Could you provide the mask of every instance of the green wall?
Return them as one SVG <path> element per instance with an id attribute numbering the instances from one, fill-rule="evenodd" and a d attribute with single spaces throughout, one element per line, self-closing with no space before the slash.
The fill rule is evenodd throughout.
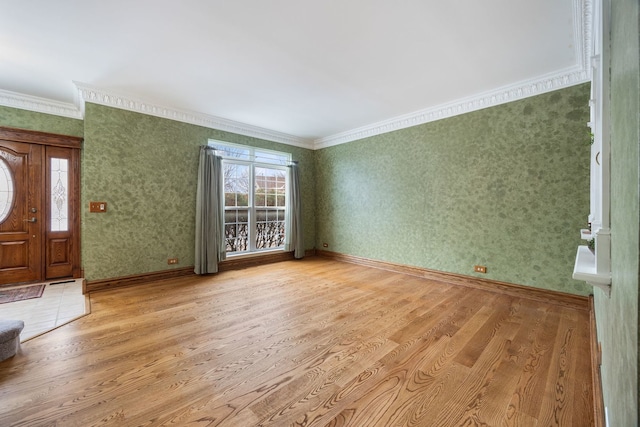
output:
<path id="1" fill-rule="evenodd" d="M 589 211 L 589 140 L 587 124 L 589 120 L 589 85 L 585 84 L 518 101 L 321 150 L 316 154 L 317 194 L 317 248 L 327 242 L 329 250 L 352 255 L 443 271 L 483 277 L 541 288 L 586 295 L 592 291 L 590 287 L 571 278 L 577 246 L 581 243 L 578 230 L 585 227 Z M 483 276 L 472 271 L 475 264 L 487 265 L 488 272 Z"/>
<path id="2" fill-rule="evenodd" d="M 487 278 L 580 294 L 588 294 L 592 289 L 570 278 L 576 247 L 581 243 L 577 230 L 583 226 L 588 214 L 588 85 L 583 85 L 317 151 L 312 151 L 133 112 L 87 103 L 84 122 L 8 108 L 1 109 L 0 124 L 84 136 L 82 163 L 82 261 L 88 281 L 169 269 L 166 258 L 179 257 L 177 268 L 193 264 L 194 211 L 198 147 L 210 138 L 289 152 L 301 163 L 306 250 L 329 243 L 329 250 L 381 260 L 470 275 L 474 263 L 488 266 Z M 88 201 L 107 201 L 108 213 L 88 214 Z"/>
<path id="3" fill-rule="evenodd" d="M 195 205 L 199 146 L 206 143 L 209 138 L 293 153 L 293 159 L 299 161 L 303 199 L 303 221 L 306 249 L 313 249 L 315 232 L 314 201 L 314 172 L 313 151 L 128 111 L 87 103 L 85 110 L 85 139 L 82 160 L 83 175 L 82 180 L 83 216 L 82 252 L 85 275 L 88 281 L 169 269 L 167 258 L 176 257 L 180 260 L 176 268 L 194 265 Z M 108 208 L 106 213 L 88 213 L 88 201 L 106 201 Z"/>
<path id="4" fill-rule="evenodd" d="M 612 286 L 610 299 L 599 291 L 595 292 L 596 315 L 599 340 L 602 344 L 602 374 L 604 402 L 608 412 L 610 426 L 637 426 L 639 401 L 638 315 L 640 240 L 640 174 L 640 51 L 639 8 L 637 0 L 611 1 L 612 14 L 611 27 L 611 227 Z"/>
<path id="5" fill-rule="evenodd" d="M 199 146 L 206 143 L 209 138 L 292 153 L 293 159 L 299 161 L 302 192 L 303 222 L 305 238 L 305 249 L 313 249 L 315 242 L 315 189 L 313 151 L 133 112 L 87 103 L 84 121 L 0 106 L 0 126 L 4 126 L 84 137 L 81 164 L 82 169 L 81 188 L 82 224 L 81 228 L 82 248 L 82 263 L 87 281 L 113 278 L 194 265 L 195 205 Z M 108 208 L 107 213 L 88 213 L 89 201 L 106 201 Z M 178 257 L 179 265 L 167 266 L 168 257 Z"/>

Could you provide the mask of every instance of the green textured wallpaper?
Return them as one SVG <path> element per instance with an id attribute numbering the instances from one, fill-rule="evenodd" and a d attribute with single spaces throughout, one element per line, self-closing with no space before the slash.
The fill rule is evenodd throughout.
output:
<path id="1" fill-rule="evenodd" d="M 0 106 L 0 126 L 2 126 L 46 132 L 58 134 L 83 137 L 83 122 L 82 120 L 63 117 L 2 106 Z"/>
<path id="2" fill-rule="evenodd" d="M 612 12 L 611 55 L 611 224 L 612 287 L 610 299 L 600 291 L 595 291 L 596 318 L 598 329 L 598 338 L 602 344 L 602 373 L 604 403 L 608 411 L 610 426 L 637 426 L 639 421 L 638 410 L 640 406 L 638 388 L 640 384 L 638 377 L 639 365 L 638 333 L 640 234 L 640 50 L 639 6 L 637 0 L 611 1 Z"/>
<path id="3" fill-rule="evenodd" d="M 146 115 L 88 103 L 85 116 L 85 140 L 82 161 L 82 193 L 83 205 L 82 256 L 86 280 L 93 280 L 131 275 L 168 269 L 167 258 L 176 257 L 180 260 L 176 268 L 194 265 L 195 204 L 199 146 L 207 143 L 208 138 L 290 152 L 300 165 L 303 194 L 303 220 L 306 249 L 313 249 L 315 236 L 313 158 L 312 151 Z M 108 208 L 107 213 L 88 213 L 88 201 L 106 201 Z"/>
<path id="4" fill-rule="evenodd" d="M 488 266 L 485 278 L 585 295 L 591 293 L 591 288 L 571 278 L 580 229 L 584 227 L 589 211 L 589 152 L 587 123 L 589 119 L 589 85 L 585 84 L 538 96 L 321 150 L 316 153 L 317 195 L 317 248 L 327 242 L 331 251 L 391 262 L 474 276 L 473 265 L 480 264 Z"/>

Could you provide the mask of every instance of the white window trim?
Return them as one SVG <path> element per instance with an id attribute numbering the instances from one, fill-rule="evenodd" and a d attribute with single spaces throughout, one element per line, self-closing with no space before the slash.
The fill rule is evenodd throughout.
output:
<path id="1" fill-rule="evenodd" d="M 578 246 L 573 274 L 573 279 L 586 281 L 589 285 L 600 288 L 606 295 L 610 297 L 612 277 L 611 273 L 610 222 L 609 214 L 610 204 L 610 158 L 609 101 L 610 81 L 609 70 L 610 54 L 609 50 L 610 26 L 610 0 L 596 0 L 593 4 L 593 55 L 591 59 L 592 70 L 590 107 L 591 111 L 590 126 L 593 137 L 591 148 L 590 181 L 590 212 L 588 220 L 590 228 L 581 230 L 581 238 L 588 241 L 593 240 L 594 252 L 586 245 Z"/>
<path id="2" fill-rule="evenodd" d="M 249 151 L 249 159 L 245 159 L 229 156 L 225 156 L 223 150 L 216 150 L 216 154 L 222 157 L 222 164 L 224 169 L 225 163 L 248 165 L 250 170 L 249 183 L 249 200 L 247 210 L 249 211 L 248 250 L 240 252 L 227 252 L 227 258 L 247 258 L 270 253 L 279 253 L 285 251 L 285 245 L 275 248 L 256 249 L 255 235 L 255 226 L 256 208 L 254 200 L 255 186 L 255 168 L 259 167 L 282 170 L 285 174 L 285 196 L 289 193 L 288 165 L 292 160 L 292 155 L 289 153 L 255 147 L 236 144 L 218 140 L 209 140 L 208 145 L 216 148 L 226 146 Z M 286 165 L 279 163 L 270 163 L 256 160 L 256 151 L 259 153 L 271 153 L 277 156 L 286 157 Z M 224 210 L 235 210 L 243 207 L 225 207 Z M 287 218 L 288 203 L 285 203 L 285 219 Z"/>

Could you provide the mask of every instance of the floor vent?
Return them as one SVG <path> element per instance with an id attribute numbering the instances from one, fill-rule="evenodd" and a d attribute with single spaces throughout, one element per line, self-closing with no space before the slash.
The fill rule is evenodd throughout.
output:
<path id="1" fill-rule="evenodd" d="M 76 281 L 74 280 L 65 280 L 67 281 L 53 282 L 48 285 L 56 285 L 61 284 L 72 283 Z"/>

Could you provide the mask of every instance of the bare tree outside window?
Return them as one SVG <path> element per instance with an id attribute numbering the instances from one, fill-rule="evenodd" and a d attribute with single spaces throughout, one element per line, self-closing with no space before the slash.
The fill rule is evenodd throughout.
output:
<path id="1" fill-rule="evenodd" d="M 250 169 L 248 165 L 244 165 L 229 163 L 224 163 L 224 170 L 225 212 L 225 227 L 226 249 L 228 253 L 247 251 L 249 234 L 248 225 L 248 216 L 250 181 Z"/>
<path id="2" fill-rule="evenodd" d="M 255 188 L 254 192 L 255 196 L 256 216 L 256 249 L 276 248 L 284 245 L 284 228 L 286 181 L 286 174 L 284 170 L 261 167 L 255 167 Z"/>

